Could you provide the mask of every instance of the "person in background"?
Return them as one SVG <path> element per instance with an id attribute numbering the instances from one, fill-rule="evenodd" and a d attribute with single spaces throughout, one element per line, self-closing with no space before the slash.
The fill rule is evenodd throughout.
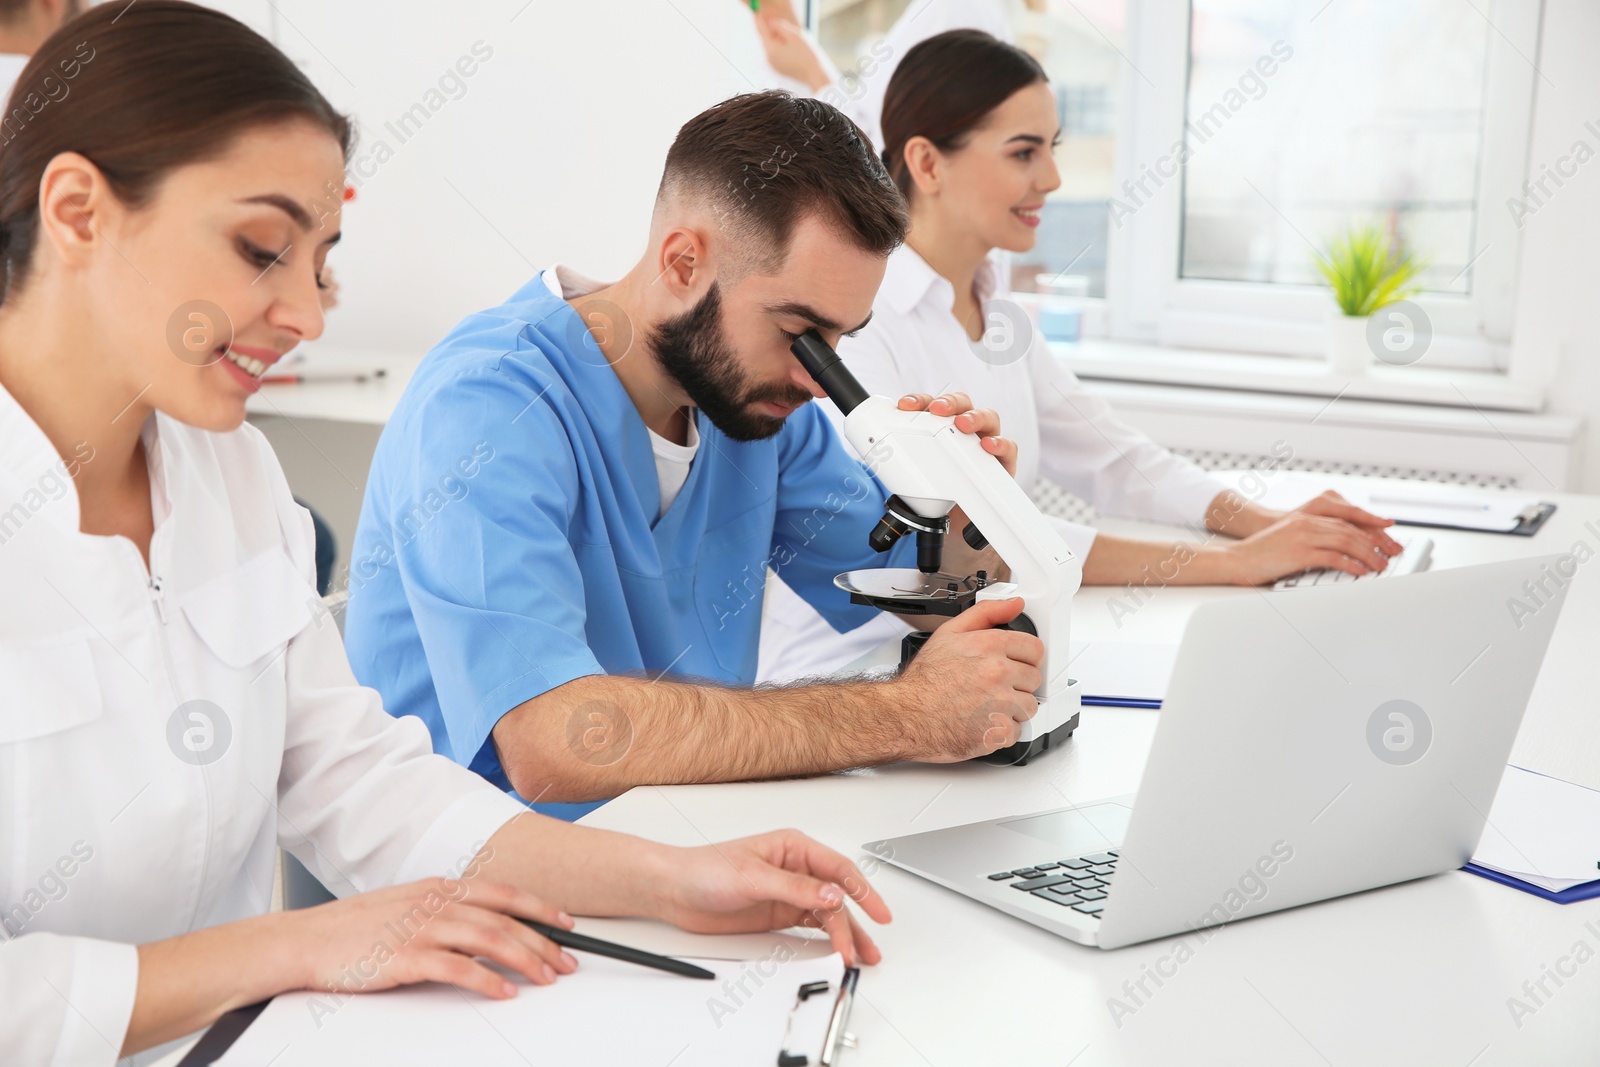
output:
<path id="1" fill-rule="evenodd" d="M 1019 444 L 1019 482 L 1029 487 L 1040 473 L 1107 513 L 1175 524 L 1201 524 L 1219 537 L 1195 547 L 1099 534 L 1091 527 L 1060 521 L 1063 537 L 1081 560 L 1086 584 L 1262 584 L 1308 568 L 1329 567 L 1360 575 L 1381 570 L 1401 546 L 1384 532 L 1389 523 L 1328 492 L 1287 514 L 1244 500 L 1216 479 L 1119 420 L 1108 403 L 1084 386 L 1026 322 L 1011 323 L 1014 348 L 985 347 L 985 329 L 995 311 L 999 283 L 990 253 L 997 248 L 1020 252 L 1032 248 L 1045 196 L 1061 183 L 1051 151 L 1060 133 L 1054 98 L 1041 66 L 1026 52 L 977 30 L 955 30 L 931 38 L 909 51 L 890 82 L 883 115 L 885 165 L 908 200 L 911 224 L 905 245 L 892 256 L 874 306 L 872 329 L 840 341 L 839 353 L 869 392 L 891 396 L 937 392 L 960 381 L 977 403 L 994 408 Z M 907 631 L 900 621 L 884 616 L 850 633 L 838 634 L 791 592 L 774 583 L 763 628 L 759 678 L 774 681 L 831 673 Z M 839 411 L 825 400 L 821 405 L 840 426 Z"/>
<path id="2" fill-rule="evenodd" d="M 890 917 L 849 860 L 790 830 L 702 848 L 675 848 L 544 818 L 433 751 L 419 721 L 385 715 L 377 695 L 354 682 L 335 627 L 313 609 L 311 529 L 263 435 L 244 421 L 245 402 L 274 361 L 323 330 L 317 277 L 339 234 L 339 201 L 353 130 L 285 55 L 228 15 L 177 0 L 95 6 L 45 41 L 23 74 L 32 81 L 86 40 L 95 54 L 74 79 L 71 108 L 44 108 L 0 161 L 0 592 L 0 842 L 0 1057 L 8 1067 L 148 1061 L 229 1010 L 302 988 L 352 994 L 432 979 L 498 1000 L 517 995 L 510 976 L 544 986 L 575 970 L 575 960 L 516 919 L 571 926 L 570 913 L 649 916 L 708 933 L 821 925 L 847 959 L 876 963 L 879 955 L 843 902 L 852 895 L 874 920 Z M 344 899 L 294 912 L 269 912 L 278 848 L 291 850 Z"/>
<path id="3" fill-rule="evenodd" d="M 790 350 L 799 335 L 815 329 L 828 343 L 865 328 L 886 259 L 905 234 L 904 203 L 876 155 L 845 116 L 823 102 L 774 91 L 736 96 L 688 120 L 669 148 L 642 255 L 621 279 L 601 283 L 562 265 L 543 271 L 501 306 L 468 317 L 423 359 L 376 447 L 354 548 L 345 635 L 357 676 L 383 693 L 391 712 L 421 716 L 440 751 L 532 802 L 595 803 L 638 785 L 743 780 L 817 773 L 907 759 L 953 762 L 1014 744 L 1036 705 L 1042 644 L 1032 635 L 994 628 L 1022 611 L 1020 599 L 981 602 L 939 626 L 909 672 L 896 680 L 753 689 L 763 586 L 770 565 L 842 631 L 874 616 L 833 586 L 840 570 L 913 564 L 912 538 L 880 556 L 867 545 L 887 495 L 868 469 L 846 451 L 812 397 L 822 394 Z M 954 393 L 901 402 L 948 416 L 1006 469 L 1013 451 L 992 414 Z M 1001 572 L 997 557 L 950 538 L 949 564 Z"/>
<path id="4" fill-rule="evenodd" d="M 885 92 L 896 67 L 915 44 L 953 28 L 980 29 L 1010 43 L 1013 17 L 1035 15 L 1048 9 L 1048 0 L 910 0 L 886 33 L 866 47 L 852 70 L 841 72 L 802 25 L 791 0 L 763 0 L 755 9 L 753 19 L 775 85 L 816 96 L 843 110 L 866 133 L 876 147 L 882 148 L 881 113 Z"/>
<path id="5" fill-rule="evenodd" d="M 78 14 L 82 6 L 81 0 L 0 0 L 0 97 L 9 98 L 13 86 L 32 53 L 66 21 Z"/>

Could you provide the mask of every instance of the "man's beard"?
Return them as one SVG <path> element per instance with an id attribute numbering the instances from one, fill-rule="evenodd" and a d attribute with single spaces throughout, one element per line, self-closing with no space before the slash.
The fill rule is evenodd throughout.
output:
<path id="1" fill-rule="evenodd" d="M 754 441 L 772 437 L 782 428 L 785 418 L 752 412 L 751 407 L 762 400 L 794 408 L 812 399 L 812 395 L 798 386 L 782 384 L 748 387 L 733 350 L 724 333 L 719 289 L 714 282 L 704 298 L 688 312 L 660 324 L 653 330 L 648 342 L 659 364 L 676 381 L 692 401 L 724 435 L 736 441 Z"/>

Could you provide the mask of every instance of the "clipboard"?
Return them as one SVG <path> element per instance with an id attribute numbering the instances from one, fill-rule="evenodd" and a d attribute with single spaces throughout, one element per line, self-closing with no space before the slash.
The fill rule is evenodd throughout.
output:
<path id="1" fill-rule="evenodd" d="M 834 1067 L 840 1048 L 856 1048 L 855 1036 L 845 1031 L 859 978 L 859 968 L 851 967 L 845 969 L 834 998 L 822 1044 L 815 1061 L 818 1067 Z M 800 985 L 795 1006 L 791 1011 L 784 1038 L 777 1055 L 777 1067 L 809 1067 L 814 1060 L 802 1048 L 795 1048 L 797 1042 L 794 1035 L 796 1017 L 810 997 L 827 993 L 834 987 L 824 980 Z"/>
<path id="2" fill-rule="evenodd" d="M 1561 905 L 1600 896 L 1600 848 L 1596 848 L 1596 834 L 1600 829 L 1600 791 L 1512 764 L 1506 767 L 1486 820 L 1485 829 L 1471 859 L 1462 869 L 1483 878 Z"/>
<path id="3" fill-rule="evenodd" d="M 1469 862 L 1460 869 L 1489 880 L 1533 895 L 1558 904 L 1567 904 L 1600 896 L 1600 880 L 1574 885 L 1559 891 L 1551 890 L 1495 870 Z"/>
<path id="4" fill-rule="evenodd" d="M 1539 502 L 1524 509 L 1517 517 L 1517 525 L 1508 530 L 1495 530 L 1469 525 L 1395 518 L 1396 524 L 1415 527 L 1462 530 L 1473 532 L 1529 537 L 1537 533 L 1557 510 L 1558 505 L 1551 502 Z"/>
<path id="5" fill-rule="evenodd" d="M 612 960 L 586 958 L 580 973 L 550 987 L 524 989 L 512 1001 L 464 1000 L 475 995 L 433 982 L 370 994 L 343 995 L 343 1007 L 308 1024 L 305 1008 L 332 995 L 309 992 L 289 993 L 227 1013 L 209 1028 L 180 1061 L 179 1067 L 333 1064 L 387 1062 L 410 1054 L 410 1062 L 525 1063 L 517 1042 L 534 1042 L 561 1062 L 618 1059 L 613 1053 L 628 1045 L 628 1063 L 660 1051 L 663 1062 L 678 1053 L 689 1062 L 745 1067 L 761 1063 L 792 1067 L 835 1067 L 841 1049 L 856 1045 L 846 1030 L 860 972 L 834 954 L 782 963 L 769 977 L 763 960 L 696 960 L 718 969 L 718 988 Z M 649 1008 L 658 1023 L 639 1018 L 637 1026 L 618 1031 L 606 1024 L 616 1011 Z M 715 996 L 731 1009 L 708 1019 L 709 996 Z M 575 1060 L 562 1050 L 583 1049 Z M 589 985 L 576 984 L 588 971 Z"/>

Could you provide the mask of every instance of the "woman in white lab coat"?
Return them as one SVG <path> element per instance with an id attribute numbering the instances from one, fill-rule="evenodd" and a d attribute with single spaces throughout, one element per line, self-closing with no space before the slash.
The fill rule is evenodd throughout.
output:
<path id="1" fill-rule="evenodd" d="M 50 78 L 71 88 L 28 116 L 0 157 L 0 670 L 0 1057 L 7 1065 L 106 1064 L 194 1032 L 230 1009 L 296 988 L 359 992 L 433 978 L 497 999 L 516 992 L 481 956 L 543 985 L 575 969 L 575 960 L 513 918 L 569 923 L 566 913 L 653 916 L 707 932 L 822 924 L 845 955 L 875 963 L 878 954 L 841 902 L 849 894 L 880 922 L 888 913 L 849 861 L 790 830 L 698 850 L 673 848 L 542 818 L 432 750 L 420 721 L 386 715 L 375 693 L 354 683 L 339 637 L 312 590 L 312 530 L 262 435 L 244 422 L 246 400 L 271 362 L 322 330 L 317 278 L 338 232 L 351 127 L 282 53 L 227 15 L 174 0 L 95 7 L 50 38 L 22 73 L 17 95 Z M 305 911 L 268 913 L 280 845 L 346 898 Z"/>
<path id="2" fill-rule="evenodd" d="M 1218 480 L 1124 423 L 1058 359 L 1013 303 L 996 303 L 1000 288 L 990 253 L 997 249 L 1020 252 L 1032 249 L 1046 194 L 1061 184 L 1051 150 L 1060 133 L 1055 100 L 1043 70 L 1028 53 L 979 30 L 957 29 L 934 36 L 908 50 L 889 83 L 882 113 L 885 164 L 909 202 L 911 225 L 905 246 L 891 257 L 869 327 L 841 341 L 838 349 L 869 392 L 893 396 L 961 390 L 978 406 L 994 408 L 1019 446 L 1018 482 L 1029 487 L 1040 473 L 1107 513 L 1183 525 L 1221 536 L 1185 546 L 1099 534 L 1091 527 L 1062 522 L 1060 531 L 1083 563 L 1086 584 L 1261 584 L 1307 568 L 1330 567 L 1358 574 L 1381 569 L 1400 546 L 1383 531 L 1390 524 L 1328 492 L 1287 514 L 1244 500 Z M 784 680 L 836 670 L 905 631 L 905 625 L 887 615 L 843 636 L 834 632 L 809 605 L 775 581 L 763 622 L 759 678 Z"/>

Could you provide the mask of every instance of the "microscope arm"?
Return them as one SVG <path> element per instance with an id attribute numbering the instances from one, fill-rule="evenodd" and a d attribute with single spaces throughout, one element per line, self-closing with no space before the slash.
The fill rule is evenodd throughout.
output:
<path id="1" fill-rule="evenodd" d="M 843 411 L 845 434 L 867 465 L 891 492 L 890 516 L 898 506 L 908 523 L 927 524 L 942 522 L 956 505 L 1010 569 L 1010 580 L 979 591 L 979 599 L 1023 596 L 1026 613 L 1045 647 L 1044 680 L 1037 692 L 1040 713 L 1024 727 L 1025 743 L 1049 733 L 1078 717 L 1077 686 L 1068 679 L 1071 601 L 1082 580 L 1081 564 L 1056 530 L 998 460 L 983 449 L 977 437 L 957 429 L 953 418 L 922 411 L 902 411 L 890 398 L 868 395 L 821 337 L 810 331 L 791 346 L 799 361 Z"/>

